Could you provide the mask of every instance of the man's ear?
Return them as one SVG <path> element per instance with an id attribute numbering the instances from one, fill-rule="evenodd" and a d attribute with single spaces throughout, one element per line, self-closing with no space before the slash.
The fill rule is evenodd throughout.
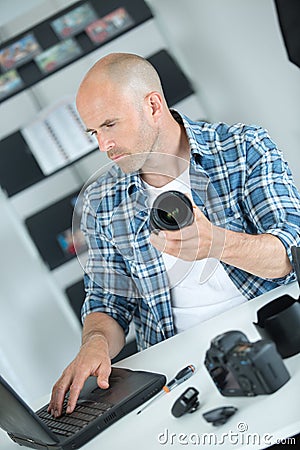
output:
<path id="1" fill-rule="evenodd" d="M 151 114 L 153 119 L 157 120 L 161 117 L 163 108 L 163 102 L 162 95 L 158 92 L 154 91 L 150 93 L 145 97 L 145 101 L 147 102 L 147 105 L 150 109 Z"/>

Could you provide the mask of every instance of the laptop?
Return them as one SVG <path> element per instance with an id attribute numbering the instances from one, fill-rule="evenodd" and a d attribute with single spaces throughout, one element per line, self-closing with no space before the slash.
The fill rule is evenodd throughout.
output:
<path id="1" fill-rule="evenodd" d="M 0 427 L 7 432 L 12 440 L 21 445 L 36 449 L 71 450 L 79 448 L 112 424 L 139 406 L 158 393 L 166 383 L 166 379 L 164 375 L 151 372 L 130 370 L 131 369 L 113 367 L 109 380 L 111 386 L 105 390 L 98 388 L 96 377 L 89 377 L 82 390 L 73 413 L 66 415 L 65 411 L 67 400 L 65 400 L 62 417 L 54 419 L 47 411 L 48 404 L 35 412 L 31 409 L 4 379 L 0 375 Z"/>

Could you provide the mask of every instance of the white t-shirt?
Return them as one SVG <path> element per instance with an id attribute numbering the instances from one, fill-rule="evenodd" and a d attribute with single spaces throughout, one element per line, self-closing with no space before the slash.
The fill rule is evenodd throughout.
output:
<path id="1" fill-rule="evenodd" d="M 162 255 L 167 272 L 171 294 L 172 309 L 175 327 L 177 333 L 196 325 L 201 322 L 206 320 L 246 301 L 246 298 L 241 294 L 228 275 L 221 263 L 216 258 L 208 258 L 197 261 L 186 261 L 162 252 Z M 191 192 L 189 176 L 189 168 L 178 177 L 161 188 L 156 188 L 143 181 L 145 187 L 149 196 L 150 207 L 158 195 L 165 191 L 176 190 L 185 193 L 189 193 L 191 198 Z"/>

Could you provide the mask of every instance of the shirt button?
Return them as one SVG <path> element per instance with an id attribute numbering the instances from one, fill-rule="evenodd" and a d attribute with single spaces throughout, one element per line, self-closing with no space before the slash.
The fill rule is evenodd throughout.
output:
<path id="1" fill-rule="evenodd" d="M 146 211 L 142 211 L 138 214 L 142 217 L 144 217 L 148 214 L 147 213 Z"/>

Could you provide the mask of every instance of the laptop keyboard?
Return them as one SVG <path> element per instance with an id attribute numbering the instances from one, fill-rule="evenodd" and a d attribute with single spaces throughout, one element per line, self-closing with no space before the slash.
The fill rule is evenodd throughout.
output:
<path id="1" fill-rule="evenodd" d="M 108 403 L 93 402 L 85 401 L 76 406 L 75 410 L 70 414 L 66 414 L 66 402 L 64 403 L 62 415 L 58 418 L 55 418 L 47 412 L 47 405 L 36 413 L 39 417 L 54 433 L 67 437 L 72 435 L 89 424 L 89 423 L 108 411 L 113 405 Z"/>

